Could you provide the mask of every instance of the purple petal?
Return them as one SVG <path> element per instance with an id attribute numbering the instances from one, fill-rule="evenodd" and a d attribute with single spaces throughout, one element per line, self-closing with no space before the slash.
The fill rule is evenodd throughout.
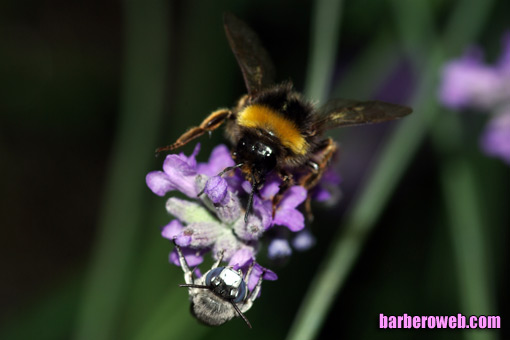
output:
<path id="1" fill-rule="evenodd" d="M 229 150 L 225 145 L 220 145 L 215 147 L 212 152 L 207 163 L 199 163 L 197 166 L 197 172 L 206 175 L 210 177 L 215 176 L 226 168 L 235 165 Z"/>
<path id="2" fill-rule="evenodd" d="M 175 190 L 175 186 L 172 183 L 169 178 L 164 172 L 158 171 L 152 171 L 146 175 L 146 183 L 150 190 L 154 192 L 157 196 L 164 196 L 168 191 Z"/>
<path id="3" fill-rule="evenodd" d="M 244 181 L 241 185 L 244 190 L 246 193 L 250 193 L 252 190 L 252 184 L 248 181 Z"/>
<path id="4" fill-rule="evenodd" d="M 496 116 L 491 120 L 485 129 L 481 138 L 481 146 L 484 152 L 488 155 L 500 158 L 508 164 L 510 165 L 510 106 L 507 112 Z"/>
<path id="5" fill-rule="evenodd" d="M 306 229 L 301 231 L 300 231 L 292 241 L 292 245 L 295 249 L 299 251 L 303 251 L 307 250 L 315 245 L 316 241 L 314 236 L 307 230 Z"/>
<path id="6" fill-rule="evenodd" d="M 229 262 L 229 266 L 230 266 L 234 267 L 237 271 L 237 269 L 246 265 L 252 262 L 254 258 L 254 253 L 253 248 L 249 247 L 243 247 L 235 253 L 232 257 Z"/>
<path id="7" fill-rule="evenodd" d="M 268 255 L 270 259 L 282 258 L 290 256 L 292 254 L 292 250 L 287 240 L 281 238 L 277 238 L 272 240 L 268 247 Z"/>
<path id="8" fill-rule="evenodd" d="M 180 246 L 183 247 L 187 247 L 191 245 L 192 239 L 190 235 L 183 234 L 179 234 L 175 239 L 175 243 Z"/>
<path id="9" fill-rule="evenodd" d="M 198 265 L 202 263 L 203 261 L 203 256 L 204 250 L 199 250 L 188 248 L 181 248 L 181 250 L 189 267 L 193 267 Z M 178 266 L 180 266 L 178 255 L 176 249 L 175 249 L 170 253 L 169 258 L 169 262 L 174 264 Z"/>
<path id="10" fill-rule="evenodd" d="M 192 175 L 196 175 L 196 168 L 193 164 L 187 157 L 182 154 L 176 155 L 178 154 L 168 154 L 163 164 L 163 169 L 166 173 L 170 175 L 176 172 L 180 174 L 185 176 Z"/>
<path id="11" fill-rule="evenodd" d="M 302 213 L 295 209 L 279 209 L 276 213 L 273 222 L 274 225 L 279 225 L 288 227 L 290 231 L 296 232 L 301 230 L 305 227 L 305 222 L 304 217 Z"/>
<path id="12" fill-rule="evenodd" d="M 263 279 L 266 280 L 273 281 L 278 279 L 277 275 L 273 272 L 272 271 L 261 266 L 257 263 L 255 263 L 252 270 L 250 277 L 248 279 L 247 286 L 248 284 L 248 288 L 251 292 L 254 289 L 257 284 L 259 279 L 262 275 L 263 272 L 264 274 Z"/>
<path id="13" fill-rule="evenodd" d="M 280 208 L 285 209 L 294 208 L 301 204 L 306 199 L 307 195 L 307 191 L 304 187 L 300 186 L 293 186 L 287 190 L 285 194 L 278 207 L 280 210 Z"/>
<path id="14" fill-rule="evenodd" d="M 227 195 L 227 190 L 228 186 L 227 181 L 220 176 L 214 176 L 209 179 L 206 183 L 204 191 L 205 193 L 211 200 L 215 204 L 219 204 L 224 205 L 228 203 L 229 199 Z"/>
<path id="15" fill-rule="evenodd" d="M 162 230 L 161 235 L 165 238 L 172 240 L 176 237 L 182 232 L 183 228 L 182 224 L 177 220 L 172 220 L 171 222 L 162 228 Z"/>
<path id="16" fill-rule="evenodd" d="M 279 192 L 280 188 L 280 186 L 282 182 L 280 178 L 274 175 L 272 175 L 268 178 L 266 178 L 266 181 L 263 187 L 260 191 L 260 196 L 265 199 L 271 199 Z"/>
<path id="17" fill-rule="evenodd" d="M 195 187 L 195 182 L 196 172 L 192 165 L 180 155 L 168 155 L 163 165 L 163 168 L 170 182 L 175 188 L 186 195 L 191 198 L 196 198 L 197 194 L 198 194 Z"/>

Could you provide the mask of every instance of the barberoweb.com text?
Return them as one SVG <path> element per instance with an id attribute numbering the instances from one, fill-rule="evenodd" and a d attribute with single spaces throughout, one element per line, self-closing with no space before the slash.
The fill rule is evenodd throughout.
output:
<path id="1" fill-rule="evenodd" d="M 384 329 L 391 329 L 406 328 L 410 329 L 427 328 L 431 329 L 435 328 L 458 329 L 466 329 L 470 328 L 477 329 L 484 329 L 501 328 L 501 320 L 500 316 L 483 315 L 475 316 L 477 315 L 466 316 L 460 314 L 449 316 L 414 316 L 406 314 L 395 316 L 391 315 L 387 316 L 381 313 L 379 316 L 379 328 Z"/>

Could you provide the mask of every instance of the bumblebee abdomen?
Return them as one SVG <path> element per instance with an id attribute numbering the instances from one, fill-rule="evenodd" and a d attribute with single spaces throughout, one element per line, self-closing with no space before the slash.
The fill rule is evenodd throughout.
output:
<path id="1" fill-rule="evenodd" d="M 295 122 L 289 119 L 277 111 L 267 106 L 259 104 L 254 104 L 246 106 L 237 116 L 237 124 L 247 128 L 253 128 L 262 130 L 275 137 L 280 141 L 283 146 L 289 149 L 296 155 L 303 155 L 307 153 L 309 148 L 308 143 L 296 124 Z"/>

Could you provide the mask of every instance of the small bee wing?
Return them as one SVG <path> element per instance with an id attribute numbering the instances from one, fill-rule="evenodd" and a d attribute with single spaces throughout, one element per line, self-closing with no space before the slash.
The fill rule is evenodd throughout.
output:
<path id="1" fill-rule="evenodd" d="M 252 95 L 274 83 L 275 68 L 270 58 L 268 53 L 262 45 L 258 36 L 247 24 L 230 13 L 224 13 L 224 26 L 229 44 L 233 52 L 242 71 L 248 94 Z"/>
<path id="2" fill-rule="evenodd" d="M 368 124 L 383 122 L 401 118 L 411 113 L 412 109 L 404 106 L 378 101 L 359 101 L 343 99 L 337 99 L 329 102 L 318 110 L 318 117 L 314 125 L 314 130 L 321 131 L 337 127 Z"/>

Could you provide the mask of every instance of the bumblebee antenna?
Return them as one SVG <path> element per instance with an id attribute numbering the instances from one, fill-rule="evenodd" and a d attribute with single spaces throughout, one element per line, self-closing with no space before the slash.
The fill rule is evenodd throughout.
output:
<path id="1" fill-rule="evenodd" d="M 245 321 L 249 328 L 252 329 L 252 327 L 249 321 L 246 317 L 240 310 L 238 306 L 232 301 L 230 301 L 232 305 L 241 318 Z"/>

